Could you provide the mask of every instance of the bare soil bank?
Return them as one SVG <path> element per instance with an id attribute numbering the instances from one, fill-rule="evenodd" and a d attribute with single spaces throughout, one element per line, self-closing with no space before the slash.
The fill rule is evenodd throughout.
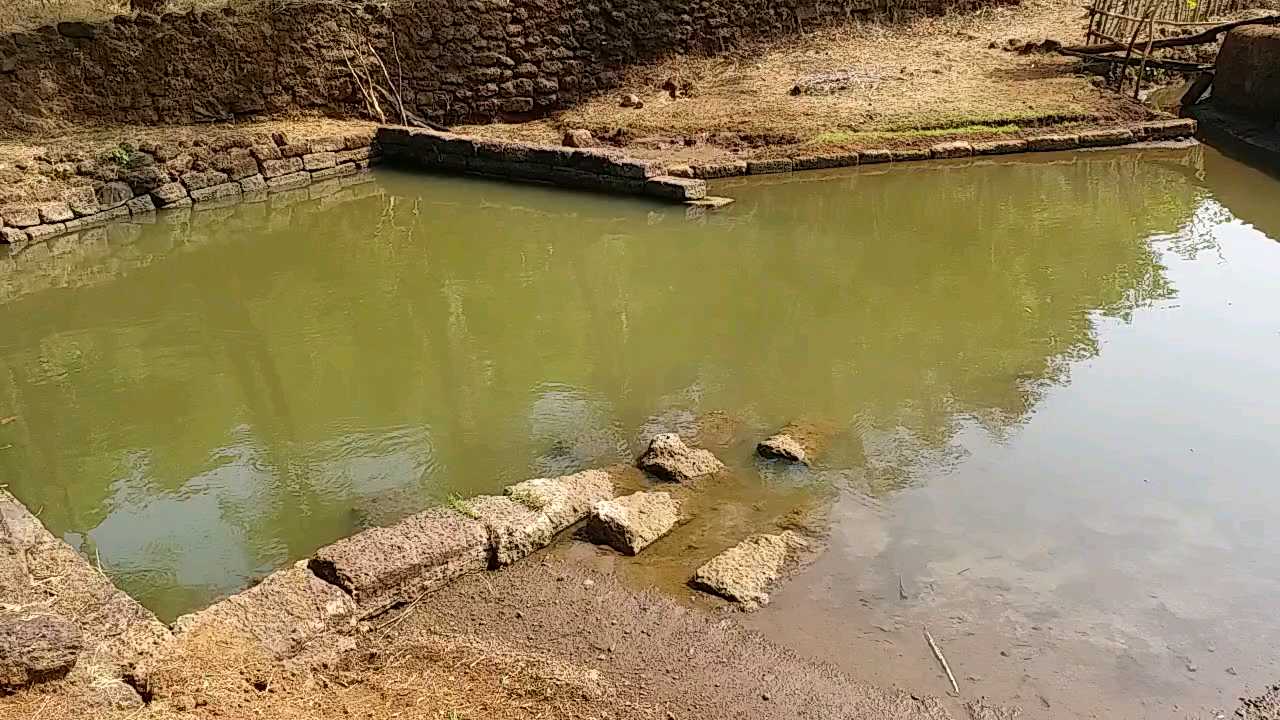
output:
<path id="1" fill-rule="evenodd" d="M 229 638 L 209 637 L 190 654 L 167 666 L 168 682 L 146 707 L 106 711 L 55 682 L 0 701 L 0 718 L 54 717 L 159 718 L 269 717 L 274 718 L 602 718 L 735 720 L 739 718 L 859 718 L 865 720 L 950 720 L 936 699 L 873 688 L 820 663 L 804 660 L 742 628 L 729 614 L 721 617 L 679 605 L 668 596 L 630 590 L 611 575 L 590 572 L 555 560 L 535 558 L 495 573 L 467 576 L 401 612 L 367 622 L 354 645 L 317 667 L 286 666 L 252 654 Z"/>
<path id="2" fill-rule="evenodd" d="M 1078 61 L 1050 55 L 1023 55 L 989 47 L 1012 39 L 1071 38 L 1084 27 L 1079 5 L 1065 0 L 1029 0 L 1018 6 L 988 7 L 970 14 L 918 18 L 902 25 L 856 24 L 764 43 L 717 57 L 674 57 L 630 71 L 619 89 L 639 96 L 643 108 L 620 108 L 617 95 L 598 94 L 563 112 L 529 124 L 466 127 L 464 133 L 558 143 L 566 130 L 580 127 L 639 156 L 690 163 L 869 147 L 925 147 L 946 139 L 989 140 L 1021 137 L 1053 128 L 1076 130 L 1129 123 L 1151 115 L 1139 102 L 1096 87 L 1096 78 L 1083 72 Z M 670 79 L 679 87 L 675 98 L 661 87 Z M 828 88 L 792 94 L 794 88 L 816 86 Z"/>

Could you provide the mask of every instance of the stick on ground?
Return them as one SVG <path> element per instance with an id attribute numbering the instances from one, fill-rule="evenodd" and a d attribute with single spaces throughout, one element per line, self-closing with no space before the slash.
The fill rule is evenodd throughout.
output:
<path id="1" fill-rule="evenodd" d="M 924 630 L 924 635 L 934 655 L 947 675 L 954 692 L 958 697 L 959 693 L 958 685 L 946 659 L 932 636 L 926 627 Z"/>

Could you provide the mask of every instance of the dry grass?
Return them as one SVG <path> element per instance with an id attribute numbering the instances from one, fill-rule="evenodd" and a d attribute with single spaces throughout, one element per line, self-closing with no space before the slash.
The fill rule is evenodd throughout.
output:
<path id="1" fill-rule="evenodd" d="M 661 144 L 661 139 L 705 138 L 723 144 L 725 134 L 737 136 L 746 146 L 783 143 L 830 144 L 832 139 L 881 139 L 887 134 L 914 136 L 979 129 L 998 136 L 1022 128 L 1077 121 L 1094 123 L 1141 114 L 1141 110 L 1124 98 L 1095 89 L 1074 60 L 1042 55 L 1021 55 L 988 48 L 990 41 L 1052 37 L 1070 40 L 1083 33 L 1082 12 L 1076 0 L 1027 0 L 1021 6 L 990 8 L 971 14 L 917 19 L 901 25 L 870 23 L 827 29 L 799 38 L 779 39 L 719 57 L 678 57 L 632 70 L 620 92 L 635 92 L 644 102 L 643 110 L 620 108 L 617 93 L 598 96 L 545 122 L 519 127 L 480 127 L 467 129 L 484 134 L 509 134 L 542 141 L 558 141 L 565 128 L 586 127 L 598 135 L 623 138 L 631 145 Z M 791 87 L 807 77 L 844 73 L 856 78 L 846 89 L 824 95 L 790 95 Z M 690 96 L 672 100 L 660 87 L 669 78 L 692 87 Z"/>
<path id="2" fill-rule="evenodd" d="M 327 666 L 304 668 L 282 664 L 255 652 L 253 644 L 222 637 L 189 637 L 181 653 L 171 654 L 148 680 L 153 699 L 143 709 L 105 709 L 98 694 L 63 681 L 0 700 L 0 720 L 90 717 L 106 720 L 174 720 L 178 718 L 271 718 L 275 720 L 331 720 L 404 718 L 426 720 L 549 720 L 553 718 L 645 719 L 657 717 L 651 710 L 622 704 L 612 686 L 590 670 L 512 648 L 483 644 L 471 639 L 400 629 L 394 637 L 367 636 L 361 647 L 336 657 Z"/>

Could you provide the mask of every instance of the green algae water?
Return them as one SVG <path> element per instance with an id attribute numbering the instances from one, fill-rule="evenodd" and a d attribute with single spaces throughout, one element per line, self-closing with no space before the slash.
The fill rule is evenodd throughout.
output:
<path id="1" fill-rule="evenodd" d="M 847 665 L 851 672 L 941 695 L 933 659 L 914 645 L 922 622 L 947 646 L 966 689 L 1024 705 L 1032 717 L 1167 716 L 1177 708 L 1226 709 L 1238 688 L 1276 680 L 1280 547 L 1275 529 L 1280 415 L 1280 183 L 1202 148 L 1083 153 L 969 165 L 921 164 L 725 182 L 712 188 L 738 202 L 714 214 L 646 201 L 382 170 L 364 184 L 239 207 L 162 215 L 152 224 L 110 226 L 0 260 L 0 480 L 59 534 L 165 620 L 201 607 L 338 538 L 460 495 L 494 492 L 517 480 L 630 461 L 654 432 L 677 431 L 725 459 L 731 478 L 708 490 L 694 521 L 650 549 L 647 582 L 678 589 L 688 571 L 728 544 L 817 503 L 831 519 L 830 549 L 750 622 L 797 650 Z M 754 460 L 753 443 L 790 421 L 821 429 L 826 445 L 811 472 Z"/>

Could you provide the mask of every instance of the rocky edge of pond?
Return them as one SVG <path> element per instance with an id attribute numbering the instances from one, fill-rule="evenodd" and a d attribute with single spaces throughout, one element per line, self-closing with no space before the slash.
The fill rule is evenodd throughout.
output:
<path id="1" fill-rule="evenodd" d="M 684 165 L 634 158 L 617 148 L 557 146 L 468 136 L 426 129 L 394 126 L 330 136 L 292 137 L 285 133 L 240 133 L 215 141 L 122 143 L 110 157 L 94 161 L 69 148 L 44 156 L 48 172 L 73 186 L 56 198 L 0 206 L 0 242 L 17 252 L 30 245 L 109 223 L 143 217 L 168 208 L 218 207 L 245 202 L 260 202 L 277 193 L 306 191 L 319 195 L 335 191 L 383 159 L 405 166 L 613 193 L 647 196 L 686 204 L 703 211 L 722 207 L 733 200 L 709 195 L 706 180 L 713 179 L 933 159 L 951 160 L 990 155 L 1112 147 L 1142 142 L 1176 140 L 1194 136 L 1198 128 L 1194 119 L 1165 119 L 1118 127 L 979 142 L 954 140 L 927 146 L 799 152 L 790 156 Z"/>
<path id="2" fill-rule="evenodd" d="M 0 693 L 68 677 L 99 692 L 106 707 L 135 707 L 157 691 L 151 680 L 178 654 L 188 653 L 211 636 L 239 639 L 278 661 L 308 665 L 330 661 L 351 644 L 333 637 L 350 637 L 361 624 L 398 607 L 410 606 L 459 577 L 507 566 L 552 543 L 559 534 L 586 521 L 582 536 L 633 556 L 669 532 L 680 520 L 680 501 L 663 491 L 640 491 L 618 497 L 612 471 L 595 469 L 555 478 L 536 478 L 507 487 L 503 496 L 481 496 L 422 511 L 388 527 L 374 527 L 317 550 L 311 558 L 278 571 L 246 590 L 177 620 L 168 629 L 65 543 L 53 537 L 15 498 L 0 489 L 0 572 L 5 580 L 0 599 Z M 707 563 L 690 583 L 751 607 L 767 599 L 766 591 L 805 542 L 788 530 L 781 535 L 756 535 Z M 675 433 L 655 436 L 635 464 L 663 481 L 689 482 L 718 473 L 725 467 L 710 451 L 688 446 Z"/>

